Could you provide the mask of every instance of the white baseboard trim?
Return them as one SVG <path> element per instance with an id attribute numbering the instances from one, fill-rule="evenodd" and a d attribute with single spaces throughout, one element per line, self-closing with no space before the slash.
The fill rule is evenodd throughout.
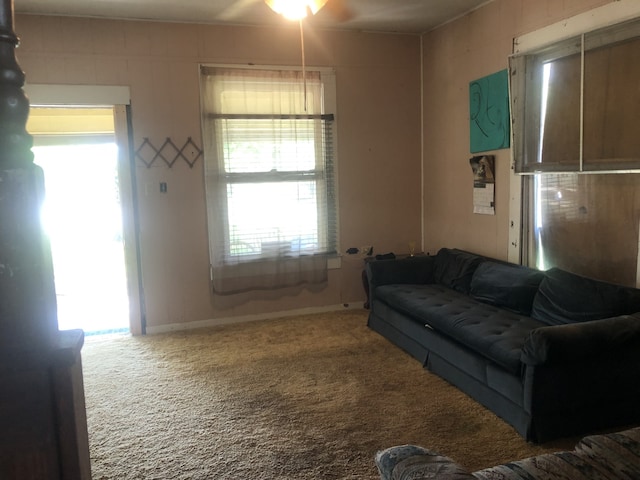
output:
<path id="1" fill-rule="evenodd" d="M 247 322 L 310 314 L 321 313 L 344 310 L 358 310 L 363 308 L 363 301 L 360 300 L 343 304 L 318 307 L 311 307 L 300 309 L 249 315 L 202 320 L 199 321 L 152 326 L 147 326 L 146 333 L 150 335 L 202 328 Z"/>

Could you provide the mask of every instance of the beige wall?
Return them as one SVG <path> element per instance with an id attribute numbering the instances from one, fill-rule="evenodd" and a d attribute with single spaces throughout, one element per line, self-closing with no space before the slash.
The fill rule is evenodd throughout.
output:
<path id="1" fill-rule="evenodd" d="M 22 40 L 17 56 L 30 84 L 125 85 L 130 87 L 135 149 L 147 138 L 158 147 L 169 136 L 179 147 L 190 137 L 201 146 L 198 79 L 198 63 L 300 65 L 298 27 L 270 28 L 167 24 L 58 17 L 17 16 L 15 29 Z M 353 246 L 373 245 L 376 253 L 407 251 L 407 242 L 420 239 L 420 40 L 418 36 L 308 31 L 305 39 L 307 64 L 335 67 L 337 83 L 338 160 L 341 251 Z M 192 169 L 180 160 L 171 169 L 158 162 L 148 169 L 137 160 L 143 277 L 148 326 L 155 327 L 261 313 L 337 305 L 364 299 L 361 281 L 362 258 L 345 257 L 340 270 L 331 270 L 329 285 L 313 290 L 292 290 L 216 298 L 209 294 L 209 269 L 202 167 L 201 159 Z M 168 193 L 159 193 L 159 182 L 168 184 Z"/>
<path id="2" fill-rule="evenodd" d="M 423 36 L 424 86 L 424 126 L 425 250 L 433 253 L 442 247 L 457 247 L 507 260 L 510 222 L 509 211 L 510 149 L 488 152 L 496 156 L 496 216 L 472 214 L 472 176 L 468 161 L 471 156 L 469 145 L 469 82 L 507 68 L 513 38 L 610 2 L 609 0 L 495 0 L 479 9 Z"/>
<path id="3" fill-rule="evenodd" d="M 473 215 L 469 142 L 468 82 L 506 68 L 514 37 L 602 5 L 612 0 L 496 0 L 423 36 L 424 116 L 424 206 L 421 202 L 420 161 L 420 38 L 416 36 L 344 32 L 306 32 L 307 64 L 336 68 L 338 111 L 340 247 L 343 252 L 350 246 L 374 245 L 375 253 L 406 252 L 408 241 L 420 241 L 421 223 L 425 225 L 424 250 L 434 253 L 442 246 L 458 247 L 506 259 L 509 239 L 509 208 L 510 150 L 492 151 L 496 156 L 496 216 Z M 198 80 L 198 63 L 299 65 L 298 28 L 233 27 L 29 16 L 17 16 L 16 29 L 22 40 L 17 56 L 29 83 L 130 86 L 135 148 L 146 138 L 159 146 L 168 136 L 181 146 L 189 136 L 201 146 Z M 137 161 L 143 274 L 148 325 L 152 327 L 312 307 L 332 306 L 363 299 L 360 257 L 343 256 L 342 269 L 331 271 L 329 284 L 323 288 L 252 293 L 243 296 L 215 297 L 209 293 L 208 258 L 202 164 L 199 160 L 193 169 L 178 161 L 172 169 L 158 163 L 149 169 Z M 159 182 L 168 182 L 168 194 L 159 193 Z"/>

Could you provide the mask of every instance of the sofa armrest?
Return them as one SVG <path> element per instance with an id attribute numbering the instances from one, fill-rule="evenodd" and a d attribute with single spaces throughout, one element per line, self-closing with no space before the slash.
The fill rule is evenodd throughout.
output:
<path id="1" fill-rule="evenodd" d="M 524 364 L 534 366 L 570 363 L 582 359 L 593 359 L 602 355 L 611 356 L 617 356 L 640 351 L 640 313 L 625 315 L 599 320 L 538 328 L 531 332 L 524 343 L 521 359 Z"/>
<path id="2" fill-rule="evenodd" d="M 433 283 L 433 274 L 435 262 L 435 257 L 431 256 L 416 256 L 399 259 L 389 260 L 371 261 L 366 263 L 366 270 L 371 290 L 377 286 L 393 284 L 422 284 Z"/>
<path id="3" fill-rule="evenodd" d="M 445 480 L 471 480 L 475 478 L 461 466 L 449 458 L 439 455 L 435 452 L 413 445 L 403 445 L 389 448 L 376 454 L 375 459 L 381 480 L 428 480 L 432 479 Z"/>

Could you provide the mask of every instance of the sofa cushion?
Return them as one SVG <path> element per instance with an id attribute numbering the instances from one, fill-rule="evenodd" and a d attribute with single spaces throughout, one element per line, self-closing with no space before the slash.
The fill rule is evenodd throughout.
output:
<path id="1" fill-rule="evenodd" d="M 521 352 L 525 339 L 532 330 L 544 326 L 543 323 L 522 315 L 479 302 L 466 295 L 438 284 L 429 285 L 387 285 L 376 288 L 376 297 L 406 315 L 444 335 L 454 341 L 493 361 L 514 374 L 519 374 L 521 369 Z"/>
<path id="2" fill-rule="evenodd" d="M 531 316 L 549 325 L 557 325 L 608 318 L 640 311 L 640 290 L 599 281 L 578 275 L 556 268 L 552 268 L 546 272 L 533 302 Z"/>
<path id="3" fill-rule="evenodd" d="M 435 282 L 465 294 L 469 293 L 470 286 L 472 277 L 476 269 L 484 259 L 484 257 L 460 250 L 443 248 L 437 252 L 434 270 L 434 280 Z"/>
<path id="4" fill-rule="evenodd" d="M 506 308 L 515 312 L 527 315 L 531 312 L 532 304 L 540 283 L 544 277 L 544 273 L 538 270 L 514 264 L 505 264 L 489 261 L 485 261 L 478 266 L 472 277 L 470 288 L 470 293 L 472 297 L 480 301 L 493 305 Z"/>

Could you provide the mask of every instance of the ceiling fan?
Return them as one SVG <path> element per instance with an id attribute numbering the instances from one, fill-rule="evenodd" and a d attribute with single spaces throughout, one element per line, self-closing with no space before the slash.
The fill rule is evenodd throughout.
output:
<path id="1" fill-rule="evenodd" d="M 276 12 L 291 20 L 299 20 L 306 17 L 310 14 L 315 15 L 319 10 L 323 8 L 337 21 L 345 21 L 350 19 L 353 15 L 345 4 L 344 0 L 264 0 L 269 7 Z"/>
<path id="2" fill-rule="evenodd" d="M 232 5 L 222 12 L 219 16 L 222 20 L 234 20 L 240 17 L 247 10 L 253 6 L 264 2 L 275 12 L 290 20 L 298 21 L 304 18 L 315 15 L 322 9 L 328 13 L 335 21 L 342 22 L 350 20 L 354 16 L 352 11 L 347 6 L 345 0 L 236 0 Z"/>
<path id="3" fill-rule="evenodd" d="M 309 12 L 314 15 L 323 7 L 324 7 L 328 0 L 301 0 L 297 1 L 293 0 L 265 0 L 265 2 L 272 10 L 290 20 L 295 20 L 297 21 L 307 16 Z"/>

